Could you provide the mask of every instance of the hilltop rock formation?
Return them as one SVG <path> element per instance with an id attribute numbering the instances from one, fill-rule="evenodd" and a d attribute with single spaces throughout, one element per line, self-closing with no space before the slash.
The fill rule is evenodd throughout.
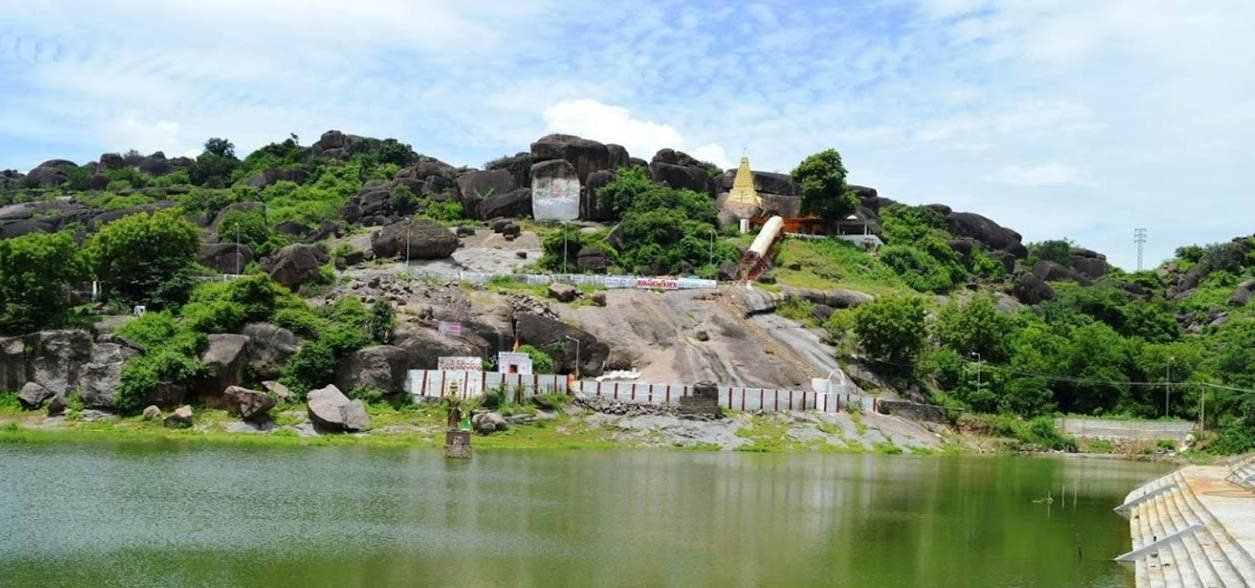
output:
<path id="1" fill-rule="evenodd" d="M 298 289 L 300 285 L 315 281 L 320 277 L 320 267 L 328 261 L 328 255 L 321 250 L 308 245 L 294 244 L 281 249 L 261 260 L 261 268 L 273 279 L 278 283 L 293 290 Z"/>
<path id="2" fill-rule="evenodd" d="M 438 259 L 450 256 L 458 247 L 457 235 L 435 221 L 428 219 L 415 219 L 411 221 L 396 222 L 373 234 L 371 238 L 371 247 L 376 259 L 395 258 L 404 259 L 407 253 L 407 234 L 408 236 L 408 254 L 411 259 Z"/>

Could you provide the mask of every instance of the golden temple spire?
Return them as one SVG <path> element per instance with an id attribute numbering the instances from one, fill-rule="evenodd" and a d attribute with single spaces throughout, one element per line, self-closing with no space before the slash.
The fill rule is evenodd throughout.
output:
<path id="1" fill-rule="evenodd" d="M 743 153 L 734 180 L 733 186 L 729 194 L 728 202 L 761 207 L 761 200 L 755 189 L 752 173 L 749 164 L 748 156 Z"/>

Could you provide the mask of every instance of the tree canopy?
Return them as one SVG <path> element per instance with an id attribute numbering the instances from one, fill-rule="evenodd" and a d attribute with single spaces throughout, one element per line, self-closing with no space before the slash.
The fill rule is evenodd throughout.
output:
<path id="1" fill-rule="evenodd" d="M 35 233 L 0 241 L 0 334 L 17 334 L 39 330 L 59 324 L 69 306 L 68 290 L 91 279 L 90 267 L 77 244 L 66 233 L 46 234 Z"/>
<path id="2" fill-rule="evenodd" d="M 92 238 L 88 247 L 88 253 L 96 268 L 96 274 L 112 297 L 125 304 L 145 304 L 160 308 L 179 305 L 186 301 L 192 285 L 191 270 L 196 261 L 200 245 L 199 231 L 195 225 L 182 218 L 176 209 L 130 215 L 107 224 Z"/>
<path id="3" fill-rule="evenodd" d="M 835 221 L 843 219 L 857 208 L 857 198 L 848 189 L 846 182 L 847 171 L 842 162 L 840 154 L 834 149 L 828 149 L 808 156 L 790 173 L 793 180 L 800 188 L 802 194 L 801 213 L 817 215 L 827 221 Z"/>

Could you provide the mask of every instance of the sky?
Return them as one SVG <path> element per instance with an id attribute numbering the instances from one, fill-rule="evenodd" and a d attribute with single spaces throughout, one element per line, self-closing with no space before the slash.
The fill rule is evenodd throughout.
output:
<path id="1" fill-rule="evenodd" d="M 744 150 L 757 170 L 788 172 L 805 156 L 830 147 L 840 150 L 852 183 L 874 186 L 882 195 L 911 204 L 940 203 L 979 213 L 1022 233 L 1026 241 L 1066 238 L 1106 254 L 1114 265 L 1135 269 L 1134 227 L 1148 228 L 1145 265 L 1151 268 L 1184 244 L 1217 242 L 1255 233 L 1255 178 L 1241 162 L 1255 150 L 1255 3 L 1247 0 L 1020 1 L 946 0 L 843 2 L 668 2 L 333 0 L 120 0 L 91 6 L 68 0 L 0 1 L 0 169 L 27 170 L 48 159 L 95 160 L 104 152 L 161 150 L 169 156 L 195 154 L 208 137 L 227 137 L 241 154 L 296 133 L 307 146 L 327 129 L 400 140 L 454 165 L 473 165 L 523 150 L 545 133 L 564 132 L 624 145 L 633 156 L 647 159 L 664 146 L 732 168 Z"/>

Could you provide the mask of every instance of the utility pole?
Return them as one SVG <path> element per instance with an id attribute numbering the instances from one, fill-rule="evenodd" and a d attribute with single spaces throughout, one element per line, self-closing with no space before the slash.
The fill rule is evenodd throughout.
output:
<path id="1" fill-rule="evenodd" d="M 242 273 L 241 266 L 241 259 L 240 228 L 240 224 L 237 222 L 235 226 L 236 230 L 236 262 L 236 275 L 238 276 Z"/>
<path id="2" fill-rule="evenodd" d="M 563 225 L 563 236 L 564 240 L 563 253 L 563 272 L 564 274 L 568 273 L 567 263 L 568 261 L 568 242 L 567 225 L 564 221 Z"/>
<path id="3" fill-rule="evenodd" d="M 1135 228 L 1134 233 L 1134 238 L 1137 249 L 1137 271 L 1143 271 L 1143 252 L 1144 246 L 1147 240 L 1147 228 Z"/>
<path id="4" fill-rule="evenodd" d="M 410 263 L 410 251 L 411 229 L 411 223 L 412 217 L 407 217 L 406 249 L 405 264 L 408 270 Z"/>
<path id="5" fill-rule="evenodd" d="M 1200 440 L 1202 435 L 1205 431 L 1205 404 L 1206 388 L 1200 387 L 1200 401 L 1199 426 Z"/>
<path id="6" fill-rule="evenodd" d="M 979 391 L 981 388 L 981 365 L 982 359 L 980 353 L 976 352 L 972 352 L 971 355 L 977 357 L 977 369 L 976 373 L 977 379 L 977 390 Z"/>
<path id="7" fill-rule="evenodd" d="M 713 266 L 714 262 L 714 253 L 715 237 L 716 233 L 714 229 L 711 230 L 710 251 L 710 257 L 709 264 L 712 268 L 712 272 L 716 271 Z"/>
<path id="8" fill-rule="evenodd" d="M 1165 398 L 1165 405 L 1164 416 L 1166 419 L 1169 415 L 1169 402 L 1171 382 L 1171 366 L 1175 359 L 1174 357 L 1170 357 L 1168 364 L 1166 367 Z"/>

